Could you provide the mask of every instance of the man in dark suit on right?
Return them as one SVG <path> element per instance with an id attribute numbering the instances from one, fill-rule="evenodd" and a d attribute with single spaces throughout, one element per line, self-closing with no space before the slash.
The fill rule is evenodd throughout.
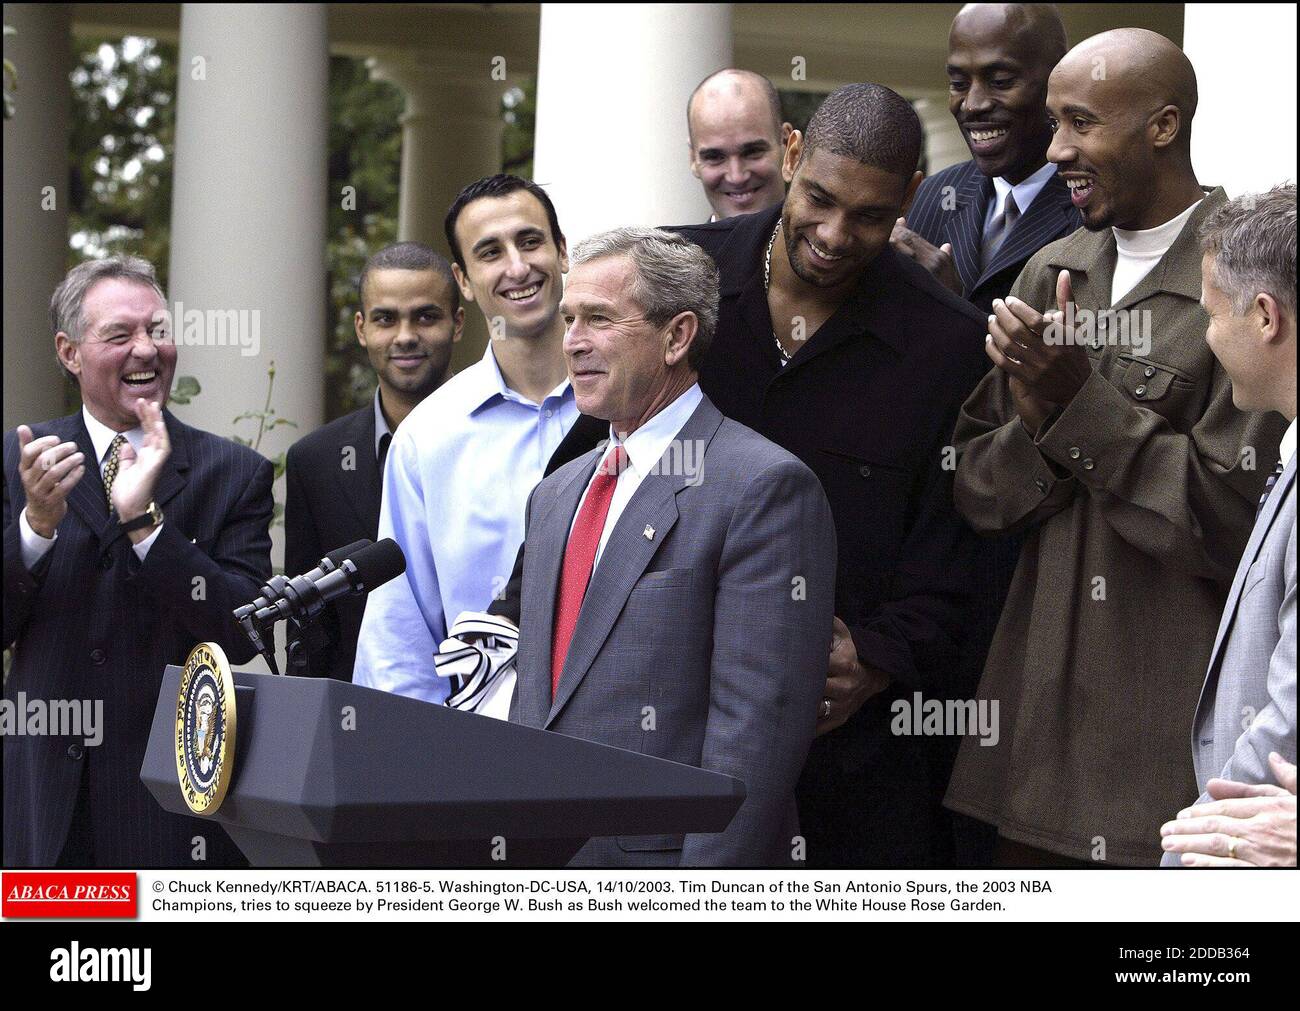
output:
<path id="1" fill-rule="evenodd" d="M 359 278 L 360 307 L 353 320 L 358 341 L 366 350 L 379 382 L 373 402 L 312 432 L 294 444 L 286 455 L 285 568 L 290 576 L 311 570 L 329 552 L 359 540 L 377 538 L 384 462 L 393 433 L 413 408 L 448 378 L 452 347 L 462 334 L 464 313 L 449 263 L 434 250 L 420 243 L 406 242 L 385 247 L 367 259 Z M 365 597 L 356 595 L 328 604 L 318 621 L 315 640 L 308 638 L 308 674 L 351 680 Z"/>
<path id="2" fill-rule="evenodd" d="M 917 260 L 950 289 L 964 296 L 987 315 L 995 298 L 1005 297 L 1028 259 L 1043 246 L 1080 228 L 1083 220 L 1071 204 L 1068 188 L 1045 157 L 1051 138 L 1045 107 L 1048 75 L 1067 50 L 1066 32 L 1055 6 L 1045 4 L 970 4 L 959 13 L 951 25 L 948 59 L 949 107 L 971 151 L 972 159 L 940 171 L 921 183 L 907 216 L 896 224 L 891 242 L 898 251 Z"/>

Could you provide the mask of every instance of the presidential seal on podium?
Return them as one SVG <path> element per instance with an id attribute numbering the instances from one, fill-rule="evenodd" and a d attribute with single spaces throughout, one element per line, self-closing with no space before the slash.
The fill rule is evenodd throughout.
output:
<path id="1" fill-rule="evenodd" d="M 181 678 L 176 711 L 175 751 L 180 788 L 190 809 L 197 814 L 212 814 L 219 808 L 225 796 L 233 773 L 236 735 L 236 703 L 233 677 L 226 657 L 220 646 L 211 641 L 194 646 L 187 658 Z"/>

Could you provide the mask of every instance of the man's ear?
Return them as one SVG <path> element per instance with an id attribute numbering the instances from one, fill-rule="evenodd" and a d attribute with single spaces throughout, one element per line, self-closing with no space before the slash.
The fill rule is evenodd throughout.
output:
<path id="1" fill-rule="evenodd" d="M 780 135 L 780 142 L 783 150 L 787 147 L 791 138 L 795 131 L 791 123 L 787 122 L 783 122 L 781 126 Z"/>
<path id="2" fill-rule="evenodd" d="M 465 318 L 465 311 L 463 306 L 458 306 L 453 317 L 453 328 L 452 343 L 460 342 L 463 332 Z"/>
<path id="3" fill-rule="evenodd" d="M 359 344 L 364 348 L 368 347 L 364 332 L 364 312 L 359 310 L 354 315 L 354 329 Z"/>
<path id="4" fill-rule="evenodd" d="M 561 273 L 567 274 L 570 268 L 567 247 L 567 240 L 561 239 L 558 245 Z"/>
<path id="5" fill-rule="evenodd" d="M 694 312 L 684 311 L 673 318 L 668 327 L 664 359 L 667 366 L 674 367 L 686 358 L 698 330 L 698 320 Z"/>
<path id="6" fill-rule="evenodd" d="M 66 332 L 60 331 L 55 335 L 56 352 L 58 359 L 66 370 L 74 376 L 79 376 L 81 370 L 80 357 L 80 342 L 73 341 Z"/>
<path id="7" fill-rule="evenodd" d="M 1152 142 L 1156 148 L 1165 148 L 1171 146 L 1181 133 L 1181 113 L 1176 105 L 1167 105 L 1152 115 L 1149 125 L 1152 135 Z"/>
<path id="8" fill-rule="evenodd" d="M 468 280 L 467 276 L 458 263 L 452 263 L 452 270 L 453 276 L 461 292 L 462 298 L 466 301 L 471 302 L 475 301 L 473 290 Z"/>
<path id="9" fill-rule="evenodd" d="M 1275 343 L 1284 333 L 1283 319 L 1280 306 L 1276 298 L 1267 292 L 1259 292 L 1254 298 L 1252 307 L 1254 311 L 1255 322 L 1262 341 L 1267 345 Z"/>
<path id="10" fill-rule="evenodd" d="M 700 173 L 698 161 L 696 157 L 696 151 L 692 141 L 688 141 L 688 163 L 690 171 L 695 178 L 700 179 Z"/>
<path id="11" fill-rule="evenodd" d="M 909 212 L 916 193 L 924 177 L 921 171 L 917 170 L 913 175 L 907 186 L 902 204 L 902 216 L 906 217 Z"/>
<path id="12" fill-rule="evenodd" d="M 792 183 L 801 156 L 803 141 L 803 136 L 799 130 L 792 130 L 785 147 L 785 153 L 782 165 L 782 174 L 784 181 L 788 184 Z"/>

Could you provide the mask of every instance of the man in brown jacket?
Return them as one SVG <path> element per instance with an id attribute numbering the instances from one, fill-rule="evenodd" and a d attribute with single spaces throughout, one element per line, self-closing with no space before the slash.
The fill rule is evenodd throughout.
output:
<path id="1" fill-rule="evenodd" d="M 1227 196 L 1200 188 L 1190 160 L 1190 127 L 1196 104 L 1195 72 L 1178 47 L 1155 33 L 1125 28 L 1095 36 L 1068 53 L 1049 78 L 1048 109 L 1055 136 L 1047 155 L 1070 186 L 1086 227 L 1045 247 L 1029 261 L 1006 302 L 995 301 L 986 347 L 995 367 L 964 406 L 954 438 L 959 457 L 954 493 L 959 511 L 983 533 L 1028 532 L 980 687 L 980 698 L 1000 701 L 1000 742 L 989 748 L 965 739 L 947 795 L 947 806 L 998 826 L 998 863 L 1011 866 L 1069 865 L 1078 861 L 1152 866 L 1161 856 L 1156 837 L 1162 817 L 1195 790 L 1185 739 L 1223 603 L 1283 428 L 1276 420 L 1235 410 L 1228 378 L 1205 345 L 1197 226 Z"/>

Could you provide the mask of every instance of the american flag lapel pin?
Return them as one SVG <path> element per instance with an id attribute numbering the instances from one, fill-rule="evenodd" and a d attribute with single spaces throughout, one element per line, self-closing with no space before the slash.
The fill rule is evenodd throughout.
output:
<path id="1" fill-rule="evenodd" d="M 655 531 L 653 527 L 647 524 L 643 532 L 643 536 L 648 540 L 652 541 L 655 535 Z"/>

